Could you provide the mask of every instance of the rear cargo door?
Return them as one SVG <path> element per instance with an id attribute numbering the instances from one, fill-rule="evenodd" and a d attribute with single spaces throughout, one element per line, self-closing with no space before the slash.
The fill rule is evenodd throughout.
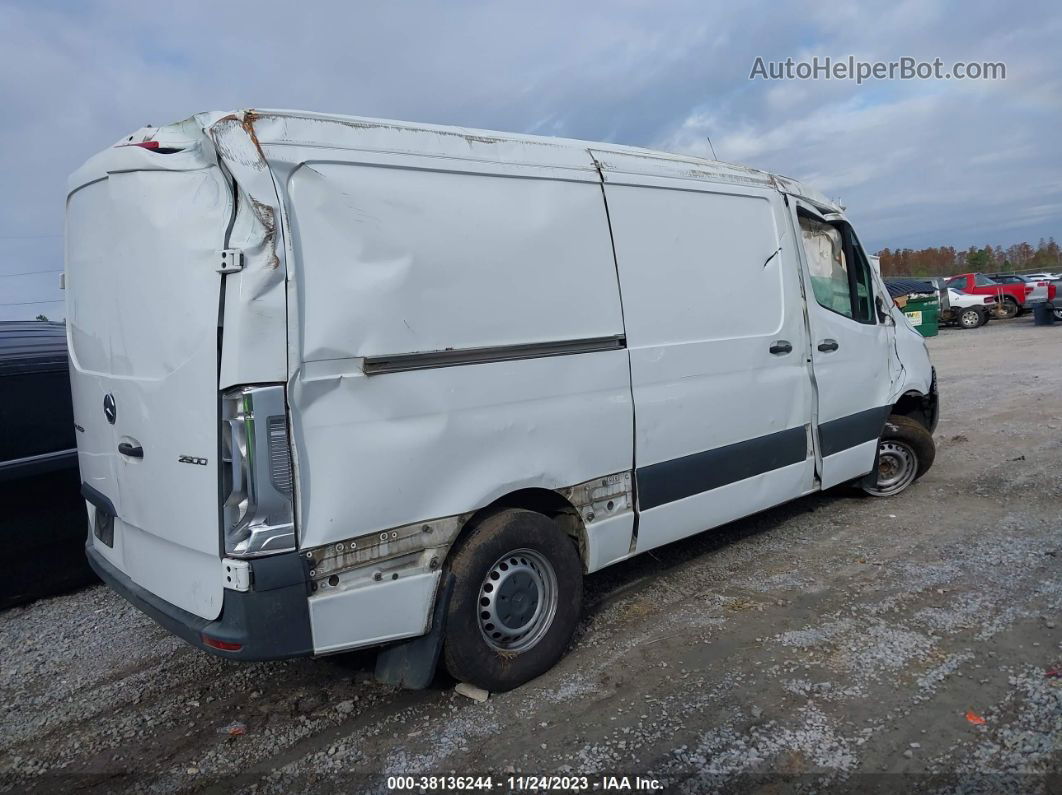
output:
<path id="1" fill-rule="evenodd" d="M 136 583 L 178 607 L 205 618 L 217 617 L 222 604 L 218 502 L 218 361 L 220 276 L 217 267 L 232 209 L 232 195 L 222 171 L 197 146 L 167 154 L 134 147 L 103 153 L 74 176 L 67 208 L 67 313 L 75 423 L 78 429 L 79 459 L 83 482 L 112 503 L 116 513 L 112 546 L 93 539 L 96 549 Z"/>

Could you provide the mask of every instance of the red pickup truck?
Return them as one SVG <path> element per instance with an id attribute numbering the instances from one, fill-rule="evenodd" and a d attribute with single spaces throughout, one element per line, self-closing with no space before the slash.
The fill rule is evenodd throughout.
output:
<path id="1" fill-rule="evenodd" d="M 1026 308 L 1027 299 L 1034 290 L 1034 285 L 1027 283 L 1000 283 L 981 273 L 966 273 L 950 278 L 944 285 L 949 288 L 960 290 L 968 294 L 979 295 L 991 295 L 996 298 L 995 311 L 997 317 L 1010 318 L 1017 316 Z M 1052 284 L 1048 289 L 1047 301 L 1054 299 L 1055 289 Z"/>

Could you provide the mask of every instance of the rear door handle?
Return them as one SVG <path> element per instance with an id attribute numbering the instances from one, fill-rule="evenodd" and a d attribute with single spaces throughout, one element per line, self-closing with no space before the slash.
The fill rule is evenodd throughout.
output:
<path id="1" fill-rule="evenodd" d="M 840 347 L 836 340 L 830 339 L 825 339 L 817 345 L 818 350 L 822 352 L 830 352 L 835 351 Z"/>
<path id="2" fill-rule="evenodd" d="M 127 442 L 121 442 L 118 446 L 118 452 L 123 455 L 134 458 L 143 458 L 144 454 L 142 446 L 134 445 Z"/>
<path id="3" fill-rule="evenodd" d="M 776 355 L 782 355 L 790 353 L 792 350 L 792 346 L 790 342 L 786 340 L 780 340 L 773 342 L 769 349 L 769 353 Z"/>

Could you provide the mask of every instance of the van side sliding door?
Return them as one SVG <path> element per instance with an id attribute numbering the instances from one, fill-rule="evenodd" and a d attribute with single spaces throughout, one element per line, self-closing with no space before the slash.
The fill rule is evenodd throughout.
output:
<path id="1" fill-rule="evenodd" d="M 792 237 L 782 239 L 788 223 L 780 194 L 766 189 L 618 171 L 616 154 L 609 154 L 610 168 L 602 169 L 623 299 L 635 411 L 635 450 L 639 527 L 636 551 L 642 551 L 714 527 L 807 493 L 813 489 L 814 462 L 810 438 L 811 400 L 806 331 Z"/>
<path id="2" fill-rule="evenodd" d="M 890 409 L 888 398 L 892 381 L 898 374 L 890 372 L 889 342 L 885 326 L 878 322 L 870 264 L 849 223 L 838 216 L 823 216 L 811 207 L 792 201 L 792 222 L 800 239 L 810 327 L 816 404 L 817 439 L 821 485 L 823 490 L 869 473 L 874 467 L 878 441 Z"/>

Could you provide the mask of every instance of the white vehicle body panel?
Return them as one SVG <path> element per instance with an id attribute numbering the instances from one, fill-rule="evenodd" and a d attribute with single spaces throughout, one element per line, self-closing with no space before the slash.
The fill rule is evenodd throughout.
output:
<path id="1" fill-rule="evenodd" d="M 816 297 L 813 277 L 831 266 L 830 248 L 839 242 L 801 231 L 800 253 L 803 260 L 811 343 L 810 347 L 816 390 L 816 419 L 821 486 L 828 488 L 867 474 L 874 467 L 878 436 L 892 402 L 889 398 L 895 371 L 889 357 L 890 327 L 877 322 L 861 322 L 824 306 Z M 812 205 L 794 201 L 792 220 L 795 228 L 800 228 L 797 206 L 820 219 L 843 220 L 839 214 L 820 215 Z"/>
<path id="2" fill-rule="evenodd" d="M 423 634 L 428 628 L 428 622 L 440 576 L 439 572 L 424 572 L 401 579 L 368 584 L 352 589 L 335 589 L 315 596 L 309 601 L 315 653 L 328 654 L 347 650 L 353 647 L 376 645 Z"/>
<path id="3" fill-rule="evenodd" d="M 143 150 L 126 150 L 88 164 L 74 179 L 67 213 L 67 317 L 75 422 L 79 428 L 79 458 L 83 481 L 109 499 L 117 510 L 113 546 L 98 545 L 100 552 L 136 582 L 183 609 L 208 619 L 221 611 L 222 587 L 217 526 L 217 327 L 220 280 L 215 263 L 231 212 L 231 196 L 221 173 L 200 150 L 171 155 L 164 170 Z M 116 408 L 113 425 L 104 416 L 104 398 L 110 396 Z M 141 459 L 118 453 L 122 443 L 144 451 Z M 181 455 L 203 458 L 204 465 L 179 464 Z"/>
<path id="4" fill-rule="evenodd" d="M 976 306 L 988 309 L 995 303 L 994 297 L 981 295 L 973 295 L 951 288 L 947 288 L 949 305 L 954 309 L 963 309 Z M 991 299 L 986 303 L 986 298 Z"/>
<path id="5" fill-rule="evenodd" d="M 623 296 L 636 418 L 636 452 L 640 515 L 637 551 L 648 549 L 735 518 L 811 491 L 815 466 L 808 433 L 811 421 L 811 386 L 806 359 L 807 343 L 793 246 L 779 248 L 787 220 L 779 193 L 752 186 L 725 186 L 674 177 L 658 178 L 623 170 L 631 158 L 613 154 L 603 172 Z M 771 345 L 784 340 L 791 346 L 787 354 L 770 354 Z"/>
<path id="6" fill-rule="evenodd" d="M 113 390 L 140 424 L 86 425 L 79 441 L 83 477 L 116 505 L 115 545 L 100 554 L 151 594 L 206 620 L 219 615 L 222 587 L 218 494 L 219 394 L 235 386 L 285 384 L 297 545 L 311 591 L 303 597 L 317 655 L 386 642 L 427 632 L 448 550 L 474 512 L 521 495 L 560 501 L 587 571 L 871 471 L 878 442 L 873 434 L 830 448 L 828 424 L 881 415 L 905 393 L 929 394 L 932 376 L 924 341 L 896 309 L 885 322 L 856 323 L 813 301 L 796 207 L 843 222 L 840 208 L 791 180 L 738 166 L 602 144 L 286 111 L 208 113 L 141 137 L 181 136 L 189 151 L 168 155 L 108 149 L 71 180 L 74 192 L 131 185 L 111 220 L 114 198 L 83 206 L 71 198 L 67 280 L 76 413 L 101 415 L 102 394 Z M 130 463 L 116 454 L 117 433 L 136 438 L 160 454 Z M 267 568 L 250 559 L 245 591 L 267 588 Z M 220 250 L 238 252 L 243 266 L 217 273 Z M 210 461 L 195 467 L 176 464 L 176 449 Z M 141 284 L 133 266 L 140 262 L 160 281 Z M 816 349 L 825 337 L 839 341 L 837 352 Z"/>
<path id="7" fill-rule="evenodd" d="M 1040 280 L 1030 279 L 1025 283 L 1032 287 L 1032 291 L 1026 295 L 1026 304 L 1044 302 L 1048 300 L 1048 286 L 1046 280 Z"/>
<path id="8" fill-rule="evenodd" d="M 451 515 L 484 506 L 511 491 L 532 487 L 556 489 L 631 467 L 631 403 L 626 355 L 623 350 L 422 369 L 366 377 L 364 357 L 402 356 L 522 345 L 623 337 L 623 323 L 606 217 L 595 172 L 530 169 L 504 165 L 471 167 L 406 157 L 403 162 L 342 151 L 331 160 L 293 163 L 286 184 L 299 294 L 299 367 L 293 375 L 290 402 L 302 472 L 300 509 L 303 545 L 314 546 L 424 519 Z M 317 475 L 320 466 L 345 461 L 342 477 Z M 303 154 L 301 149 L 278 147 L 278 157 Z"/>

